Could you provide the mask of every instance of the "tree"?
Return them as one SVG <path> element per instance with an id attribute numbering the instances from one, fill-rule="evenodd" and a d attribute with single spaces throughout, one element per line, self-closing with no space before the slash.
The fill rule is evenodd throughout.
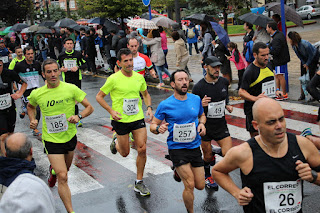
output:
<path id="1" fill-rule="evenodd" d="M 49 5 L 48 8 L 49 8 L 50 18 L 52 20 L 57 21 L 66 17 L 66 13 L 62 8 L 61 9 L 59 5 Z M 40 15 L 41 17 L 40 10 L 36 10 L 38 11 L 35 11 L 35 15 L 34 18 L 37 19 L 37 14 L 38 16 Z M 43 13 L 43 14 L 47 14 L 47 12 L 46 8 L 44 8 Z"/>
<path id="2" fill-rule="evenodd" d="M 31 11 L 33 6 L 33 1 L 31 0 L 14 0 L 16 1 L 10 0 L 1 0 L 0 13 L 0 19 L 1 19 L 5 20 L 8 24 L 12 25 L 18 22 L 22 22 L 26 20 L 26 18 Z"/>

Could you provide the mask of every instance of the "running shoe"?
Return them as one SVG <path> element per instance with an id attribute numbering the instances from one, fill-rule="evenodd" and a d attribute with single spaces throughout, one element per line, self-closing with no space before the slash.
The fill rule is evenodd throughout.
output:
<path id="1" fill-rule="evenodd" d="M 216 184 L 215 182 L 212 177 L 213 176 L 208 176 L 210 177 L 206 177 L 205 182 L 206 187 L 212 189 L 216 190 L 217 191 L 219 186 L 218 186 L 217 182 Z"/>
<path id="2" fill-rule="evenodd" d="M 147 187 L 143 182 L 144 181 L 140 181 L 137 183 L 135 183 L 134 191 L 140 193 L 141 196 L 149 196 L 151 194 L 149 189 Z"/>
<path id="3" fill-rule="evenodd" d="M 25 112 L 21 112 L 19 115 L 22 120 L 25 116 L 27 114 Z"/>
<path id="4" fill-rule="evenodd" d="M 38 129 L 34 129 L 33 132 L 33 136 L 41 136 L 42 134 Z"/>
<path id="5" fill-rule="evenodd" d="M 283 100 L 287 100 L 288 98 L 288 93 L 287 93 L 283 95 Z"/>
<path id="6" fill-rule="evenodd" d="M 83 125 L 82 121 L 80 119 L 79 122 L 75 125 L 78 127 L 82 127 Z"/>
<path id="7" fill-rule="evenodd" d="M 305 137 L 309 135 L 313 135 L 311 129 L 312 128 L 307 128 L 303 130 L 300 135 L 304 137 Z"/>
<path id="8" fill-rule="evenodd" d="M 283 96 L 278 96 L 274 99 L 278 101 L 283 101 L 284 100 Z"/>
<path id="9" fill-rule="evenodd" d="M 48 183 L 49 187 L 54 187 L 56 183 L 56 176 L 55 172 L 50 164 L 49 171 L 50 175 L 48 179 Z"/>
<path id="10" fill-rule="evenodd" d="M 177 169 L 173 169 L 174 172 L 173 177 L 175 181 L 180 182 L 181 182 L 181 179 L 179 175 L 176 170 Z"/>
<path id="11" fill-rule="evenodd" d="M 115 142 L 117 138 L 116 132 L 114 133 L 113 134 L 112 141 L 110 145 L 110 149 L 112 154 L 116 154 L 117 152 L 116 146 L 116 142 Z"/>

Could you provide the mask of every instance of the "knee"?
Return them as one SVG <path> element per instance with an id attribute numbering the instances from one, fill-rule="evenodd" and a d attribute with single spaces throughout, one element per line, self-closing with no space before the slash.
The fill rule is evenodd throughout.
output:
<path id="1" fill-rule="evenodd" d="M 129 155 L 130 151 L 131 150 L 123 150 L 119 151 L 119 154 L 123 157 L 127 157 Z"/>
<path id="2" fill-rule="evenodd" d="M 137 147 L 138 155 L 141 156 L 145 156 L 146 154 L 146 144 L 145 143 L 142 145 Z"/>
<path id="3" fill-rule="evenodd" d="M 194 180 L 185 180 L 184 183 L 186 192 L 187 191 L 194 191 L 195 185 L 195 184 Z"/>
<path id="4" fill-rule="evenodd" d="M 205 182 L 206 181 L 202 180 L 196 183 L 195 184 L 195 188 L 199 190 L 203 190 L 205 187 Z"/>
<path id="5" fill-rule="evenodd" d="M 67 171 L 64 171 L 57 173 L 58 183 L 60 184 L 67 183 L 68 179 L 68 175 Z"/>

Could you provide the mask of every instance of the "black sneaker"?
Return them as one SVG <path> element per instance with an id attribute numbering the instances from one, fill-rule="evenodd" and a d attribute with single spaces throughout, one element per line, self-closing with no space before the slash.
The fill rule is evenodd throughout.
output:
<path id="1" fill-rule="evenodd" d="M 117 137 L 116 133 L 116 131 L 113 135 L 111 144 L 110 145 L 110 149 L 112 154 L 116 154 L 117 152 L 115 140 L 117 139 L 116 135 Z"/>
<path id="2" fill-rule="evenodd" d="M 181 182 L 181 179 L 179 175 L 176 170 L 177 169 L 172 170 L 174 171 L 173 177 L 175 181 L 180 182 Z"/>

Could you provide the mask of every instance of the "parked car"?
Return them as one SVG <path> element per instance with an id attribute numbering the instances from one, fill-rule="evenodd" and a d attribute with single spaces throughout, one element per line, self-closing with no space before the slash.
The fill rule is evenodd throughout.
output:
<path id="1" fill-rule="evenodd" d="M 320 4 L 314 4 L 312 5 L 304 5 L 299 8 L 296 10 L 299 15 L 300 15 L 302 19 L 307 18 L 305 19 L 310 19 L 312 18 L 320 15 Z"/>

